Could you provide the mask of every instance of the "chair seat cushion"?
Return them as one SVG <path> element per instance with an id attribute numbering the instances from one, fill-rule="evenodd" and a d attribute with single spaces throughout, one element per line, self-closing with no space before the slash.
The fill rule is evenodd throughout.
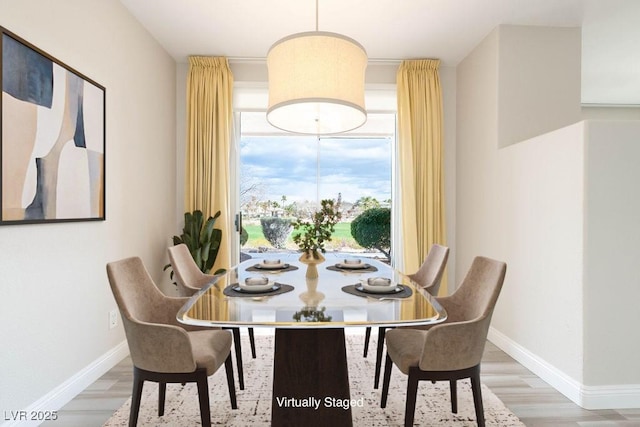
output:
<path id="1" fill-rule="evenodd" d="M 427 332 L 421 330 L 405 328 L 396 328 L 386 332 L 385 337 L 388 354 L 396 365 L 403 373 L 408 375 L 410 367 L 414 367 L 418 366 L 422 353 Z"/>
<path id="2" fill-rule="evenodd" d="M 218 330 L 208 331 L 205 330 L 201 331 L 187 332 L 191 342 L 193 354 L 196 362 L 196 367 L 206 369 L 207 375 L 212 375 L 223 364 L 230 352 L 232 341 L 232 336 L 230 332 L 225 330 Z"/>

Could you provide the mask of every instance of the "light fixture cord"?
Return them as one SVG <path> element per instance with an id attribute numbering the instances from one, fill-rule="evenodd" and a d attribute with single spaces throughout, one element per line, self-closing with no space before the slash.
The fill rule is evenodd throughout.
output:
<path id="1" fill-rule="evenodd" d="M 319 11 L 318 2 L 320 0 L 316 0 L 316 16 L 315 27 L 315 31 L 318 32 L 319 27 L 318 23 L 319 19 L 318 14 L 319 16 L 318 9 Z"/>

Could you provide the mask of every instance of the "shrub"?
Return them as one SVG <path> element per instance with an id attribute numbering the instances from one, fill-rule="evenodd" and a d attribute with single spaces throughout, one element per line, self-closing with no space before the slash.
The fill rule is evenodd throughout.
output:
<path id="1" fill-rule="evenodd" d="M 386 257 L 390 258 L 390 239 L 391 217 L 391 212 L 389 208 L 372 208 L 365 211 L 353 220 L 351 224 L 351 233 L 358 244 L 365 248 L 376 249 L 383 253 Z"/>
<path id="2" fill-rule="evenodd" d="M 270 217 L 264 217 L 260 219 L 263 234 L 264 236 L 274 248 L 283 249 L 290 233 L 292 229 L 292 222 L 290 218 Z"/>
<path id="3" fill-rule="evenodd" d="M 240 245 L 243 246 L 246 244 L 249 238 L 249 235 L 247 231 L 244 227 L 241 228 L 240 239 Z"/>

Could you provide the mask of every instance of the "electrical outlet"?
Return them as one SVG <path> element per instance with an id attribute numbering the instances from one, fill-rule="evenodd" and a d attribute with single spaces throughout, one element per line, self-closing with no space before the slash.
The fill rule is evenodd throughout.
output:
<path id="1" fill-rule="evenodd" d="M 116 327 L 118 323 L 118 319 L 117 310 L 114 309 L 109 312 L 109 329 L 112 329 Z"/>

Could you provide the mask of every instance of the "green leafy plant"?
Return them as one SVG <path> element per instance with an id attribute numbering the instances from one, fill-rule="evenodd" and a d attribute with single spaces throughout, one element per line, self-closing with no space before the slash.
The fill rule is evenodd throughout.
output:
<path id="1" fill-rule="evenodd" d="M 184 214 L 184 225 L 182 234 L 179 236 L 173 236 L 173 243 L 176 245 L 184 243 L 188 248 L 195 262 L 201 271 L 205 273 L 209 272 L 213 266 L 217 257 L 219 251 L 222 238 L 222 231 L 214 227 L 216 220 L 221 214 L 220 210 L 212 217 L 210 216 L 205 222 L 203 212 L 196 209 L 193 213 L 188 212 Z M 217 269 L 214 274 L 220 274 L 227 271 L 224 269 Z M 164 266 L 164 270 L 171 268 L 171 264 Z M 170 279 L 173 279 L 173 271 L 171 271 Z"/>
<path id="2" fill-rule="evenodd" d="M 372 208 L 365 211 L 353 220 L 351 224 L 351 234 L 358 244 L 365 248 L 376 249 L 383 253 L 386 257 L 390 259 L 390 239 L 391 217 L 391 212 L 389 208 Z"/>
<path id="3" fill-rule="evenodd" d="M 335 229 L 335 225 L 341 220 L 341 214 L 339 211 L 340 204 L 330 199 L 325 199 L 321 201 L 321 209 L 313 214 L 311 220 L 305 220 L 297 219 L 293 224 L 294 232 L 292 236 L 294 243 L 296 243 L 302 252 L 311 252 L 315 258 L 318 258 L 317 251 L 325 252 L 324 243 L 331 240 L 331 236 Z"/>
<path id="4" fill-rule="evenodd" d="M 240 245 L 243 246 L 246 244 L 249 238 L 249 236 L 248 232 L 244 227 L 241 228 L 240 239 Z"/>
<path id="5" fill-rule="evenodd" d="M 307 322 L 329 322 L 332 320 L 332 316 L 327 316 L 325 313 L 326 307 L 322 307 L 319 309 L 312 307 L 304 307 L 302 310 L 298 311 L 293 314 L 293 318 L 297 323 L 302 321 Z"/>

